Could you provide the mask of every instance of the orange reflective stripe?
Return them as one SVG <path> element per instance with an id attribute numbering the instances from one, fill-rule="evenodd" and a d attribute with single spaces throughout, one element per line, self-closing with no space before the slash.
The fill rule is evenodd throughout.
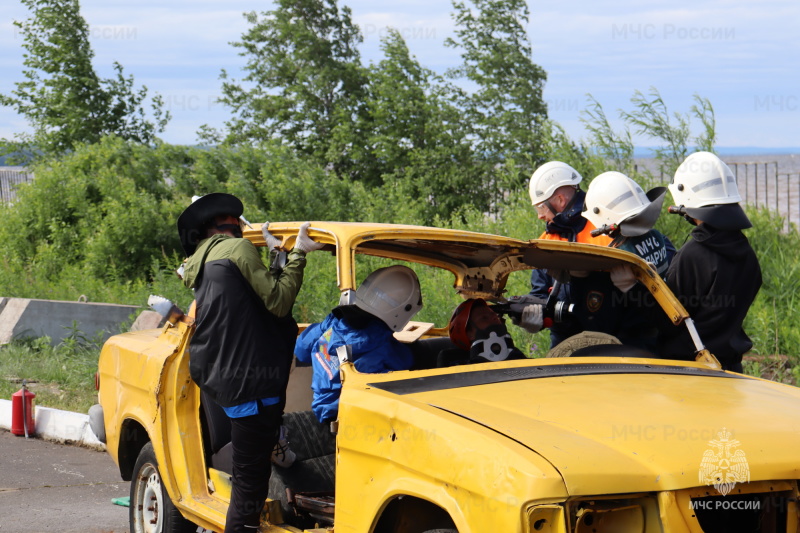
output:
<path id="1" fill-rule="evenodd" d="M 608 246 L 613 240 L 607 235 L 600 235 L 594 238 L 590 233 L 596 228 L 592 223 L 587 221 L 586 225 L 582 231 L 577 236 L 576 242 L 601 246 Z M 569 239 L 564 238 L 559 234 L 543 232 L 539 239 L 561 241 L 567 242 Z"/>
<path id="2" fill-rule="evenodd" d="M 577 235 L 577 242 L 602 246 L 609 246 L 613 239 L 607 235 L 601 235 L 594 237 L 590 234 L 596 227 L 590 222 L 587 223 L 583 230 Z"/>

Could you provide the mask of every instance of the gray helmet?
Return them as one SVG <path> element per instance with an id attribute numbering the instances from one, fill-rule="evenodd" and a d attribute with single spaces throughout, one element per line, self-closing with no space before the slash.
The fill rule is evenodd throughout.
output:
<path id="1" fill-rule="evenodd" d="M 371 273 L 356 290 L 354 305 L 360 309 L 375 316 L 384 322 L 392 331 L 401 331 L 415 314 L 423 307 L 419 282 L 417 277 L 413 270 L 405 266 L 396 265 L 379 269 Z"/>

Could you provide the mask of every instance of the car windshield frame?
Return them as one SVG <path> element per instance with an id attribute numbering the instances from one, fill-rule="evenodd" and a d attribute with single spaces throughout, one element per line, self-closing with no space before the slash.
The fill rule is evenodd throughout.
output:
<path id="1" fill-rule="evenodd" d="M 397 224 L 313 221 L 308 231 L 310 237 L 324 245 L 322 249 L 336 256 L 338 289 L 342 294 L 356 289 L 356 256 L 365 255 L 421 264 L 450 271 L 454 276 L 453 289 L 464 298 L 482 298 L 494 301 L 503 301 L 508 276 L 513 272 L 538 268 L 565 273 L 572 271 L 606 271 L 618 265 L 629 265 L 637 279 L 651 294 L 673 324 L 687 326 L 696 348 L 697 358 L 716 366 L 720 365 L 705 348 L 687 311 L 658 274 L 654 267 L 635 254 L 619 249 L 589 244 L 540 239 L 522 240 L 498 235 L 453 229 Z M 268 222 L 269 232 L 282 240 L 282 249 L 291 250 L 302 222 Z M 244 236 L 257 246 L 266 246 L 259 223 L 244 231 Z"/>

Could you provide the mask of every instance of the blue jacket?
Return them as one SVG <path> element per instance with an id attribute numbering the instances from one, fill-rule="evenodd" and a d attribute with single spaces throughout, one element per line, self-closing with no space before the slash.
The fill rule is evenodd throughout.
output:
<path id="1" fill-rule="evenodd" d="M 391 330 L 385 323 L 378 319 L 371 320 L 362 330 L 353 328 L 345 321 L 330 314 L 320 323 L 315 323 L 306 328 L 296 340 L 295 355 L 299 364 L 311 364 L 313 368 L 312 387 L 313 392 L 312 409 L 320 423 L 337 419 L 339 398 L 341 391 L 341 381 L 339 371 L 339 360 L 335 350 L 342 345 L 350 345 L 355 368 L 361 373 L 383 373 L 391 371 L 410 369 L 413 363 L 413 355 L 409 348 L 395 339 Z"/>

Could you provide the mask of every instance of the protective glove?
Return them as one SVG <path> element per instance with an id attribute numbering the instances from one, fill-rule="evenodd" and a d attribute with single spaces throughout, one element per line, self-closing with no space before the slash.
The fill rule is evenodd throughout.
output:
<path id="1" fill-rule="evenodd" d="M 282 243 L 282 240 L 274 236 L 270 233 L 268 229 L 269 224 L 270 223 L 266 222 L 261 225 L 262 234 L 266 242 L 268 250 L 279 249 Z"/>
<path id="2" fill-rule="evenodd" d="M 617 288 L 624 293 L 628 292 L 635 285 L 637 280 L 631 268 L 627 265 L 619 265 L 612 268 L 610 272 L 610 276 L 612 281 Z"/>
<path id="3" fill-rule="evenodd" d="M 512 322 L 516 325 L 524 329 L 528 332 L 532 334 L 539 332 L 543 326 L 543 314 L 544 306 L 541 304 L 530 304 L 525 307 L 522 312 L 519 320 L 512 319 Z"/>
<path id="4" fill-rule="evenodd" d="M 305 222 L 300 226 L 294 247 L 296 250 L 306 253 L 321 249 L 324 245 L 323 243 L 319 243 L 310 238 L 307 232 L 311 222 Z"/>
<path id="5" fill-rule="evenodd" d="M 169 300 L 163 297 L 156 295 L 150 295 L 147 302 L 150 307 L 164 317 L 168 316 L 170 311 L 174 304 Z"/>

